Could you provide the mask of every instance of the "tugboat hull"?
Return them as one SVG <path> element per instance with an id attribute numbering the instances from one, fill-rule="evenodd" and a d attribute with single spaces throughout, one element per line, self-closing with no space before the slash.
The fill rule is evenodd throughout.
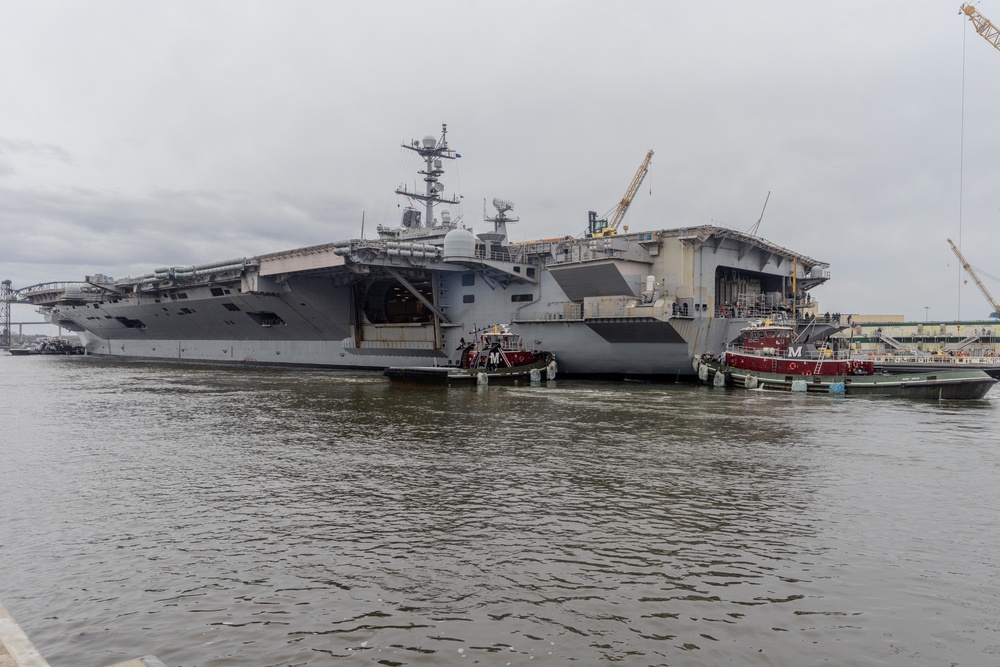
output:
<path id="1" fill-rule="evenodd" d="M 709 384 L 743 388 L 816 393 L 899 397 L 942 400 L 974 400 L 983 398 L 998 381 L 981 370 L 953 370 L 925 373 L 916 373 L 889 375 L 818 376 L 785 375 L 732 368 L 717 362 L 701 362 L 699 369 L 699 377 Z"/>

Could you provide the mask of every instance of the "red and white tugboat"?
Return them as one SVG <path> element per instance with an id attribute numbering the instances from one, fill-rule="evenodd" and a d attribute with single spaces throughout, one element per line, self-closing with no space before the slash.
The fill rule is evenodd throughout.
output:
<path id="1" fill-rule="evenodd" d="M 871 394 L 943 399 L 981 399 L 997 381 L 981 370 L 946 370 L 928 373 L 876 374 L 874 361 L 851 359 L 848 351 L 797 343 L 793 326 L 764 320 L 743 328 L 738 339 L 729 345 L 721 358 L 703 354 L 694 360 L 694 366 L 702 382 L 723 386 L 848 394 Z"/>
<path id="2" fill-rule="evenodd" d="M 473 329 L 473 342 L 462 344 L 458 366 L 430 367 L 399 367 L 387 369 L 383 374 L 391 380 L 403 382 L 428 381 L 456 381 L 463 382 L 474 381 L 485 383 L 493 379 L 516 380 L 523 379 L 530 380 L 555 379 L 557 368 L 554 355 L 544 351 L 528 349 L 519 335 L 511 332 L 508 324 L 496 324 L 483 329 Z"/>

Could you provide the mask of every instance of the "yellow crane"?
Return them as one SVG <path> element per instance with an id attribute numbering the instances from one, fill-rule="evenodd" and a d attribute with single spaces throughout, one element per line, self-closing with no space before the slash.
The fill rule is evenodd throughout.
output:
<path id="1" fill-rule="evenodd" d="M 995 318 L 1000 318 L 1000 306 L 990 293 L 982 282 L 977 274 L 966 260 L 956 245 L 948 238 L 949 244 L 965 270 L 972 278 L 994 311 L 989 316 Z"/>
<path id="2" fill-rule="evenodd" d="M 1000 31 L 973 6 L 967 3 L 961 5 L 960 11 L 969 17 L 975 28 L 976 32 L 982 36 L 996 48 L 1000 51 Z"/>
<path id="3" fill-rule="evenodd" d="M 650 149 L 636 173 L 625 194 L 609 219 L 598 219 L 595 211 L 589 211 L 589 224 L 587 236 L 595 238 L 617 235 L 617 229 L 629 207 L 646 175 L 654 152 Z M 627 225 L 623 230 L 628 230 Z"/>

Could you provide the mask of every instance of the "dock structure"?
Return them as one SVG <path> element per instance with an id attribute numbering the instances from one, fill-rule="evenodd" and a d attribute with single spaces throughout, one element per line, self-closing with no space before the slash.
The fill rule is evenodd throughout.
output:
<path id="1" fill-rule="evenodd" d="M 0 602 L 0 667 L 49 667 L 48 663 L 43 659 L 20 627 Z"/>
<path id="2" fill-rule="evenodd" d="M 4 606 L 0 602 L 0 667 L 50 667 L 49 663 L 44 659 Z M 166 667 L 163 663 L 154 656 L 146 656 L 109 666 L 113 667 Z"/>
<path id="3" fill-rule="evenodd" d="M 1000 362 L 1000 322 L 996 319 L 981 320 L 927 321 L 922 322 L 906 321 L 900 316 L 853 314 L 850 323 L 842 313 L 842 322 L 849 323 L 835 336 L 843 341 L 848 341 L 853 349 L 862 354 L 881 356 L 904 356 L 927 357 L 927 361 L 948 356 L 958 358 L 991 358 Z"/>

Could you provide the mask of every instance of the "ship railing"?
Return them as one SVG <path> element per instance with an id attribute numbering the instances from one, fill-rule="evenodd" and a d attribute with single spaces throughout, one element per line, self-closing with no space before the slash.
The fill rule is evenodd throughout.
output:
<path id="1" fill-rule="evenodd" d="M 475 255 L 477 259 L 484 260 L 502 262 L 520 261 L 519 253 L 505 250 L 493 251 L 487 251 L 483 248 L 477 248 Z"/>
<path id="2" fill-rule="evenodd" d="M 13 294 L 16 296 L 22 296 L 55 291 L 62 291 L 70 281 L 65 281 L 61 282 L 52 282 L 37 284 L 13 290 Z"/>
<path id="3" fill-rule="evenodd" d="M 800 349 L 793 355 L 787 350 L 782 351 L 757 348 L 750 348 L 738 345 L 728 345 L 727 351 L 744 355 L 766 357 L 776 357 L 805 361 L 825 361 L 848 360 L 852 359 L 852 353 L 848 350 L 837 350 L 825 348 L 817 349 Z"/>
<path id="4" fill-rule="evenodd" d="M 793 316 L 792 312 L 789 308 L 782 306 L 752 306 L 746 307 L 723 306 L 716 308 L 715 317 L 755 320 L 769 320 L 773 323 L 786 323 L 790 325 L 799 325 L 820 324 L 824 323 L 823 318 L 808 314 L 797 313 Z"/>
<path id="5" fill-rule="evenodd" d="M 732 305 L 723 305 L 716 308 L 716 317 L 743 319 L 769 319 L 773 321 L 792 321 L 792 315 L 790 310 L 781 307 L 758 305 L 742 305 L 738 306 Z"/>
<path id="6" fill-rule="evenodd" d="M 77 281 L 67 281 L 65 282 L 54 282 L 32 285 L 12 291 L 9 300 L 13 303 L 28 303 L 36 305 L 53 305 L 64 301 L 68 285 L 79 285 Z M 75 300 L 84 300 L 83 295 L 77 295 Z"/>

